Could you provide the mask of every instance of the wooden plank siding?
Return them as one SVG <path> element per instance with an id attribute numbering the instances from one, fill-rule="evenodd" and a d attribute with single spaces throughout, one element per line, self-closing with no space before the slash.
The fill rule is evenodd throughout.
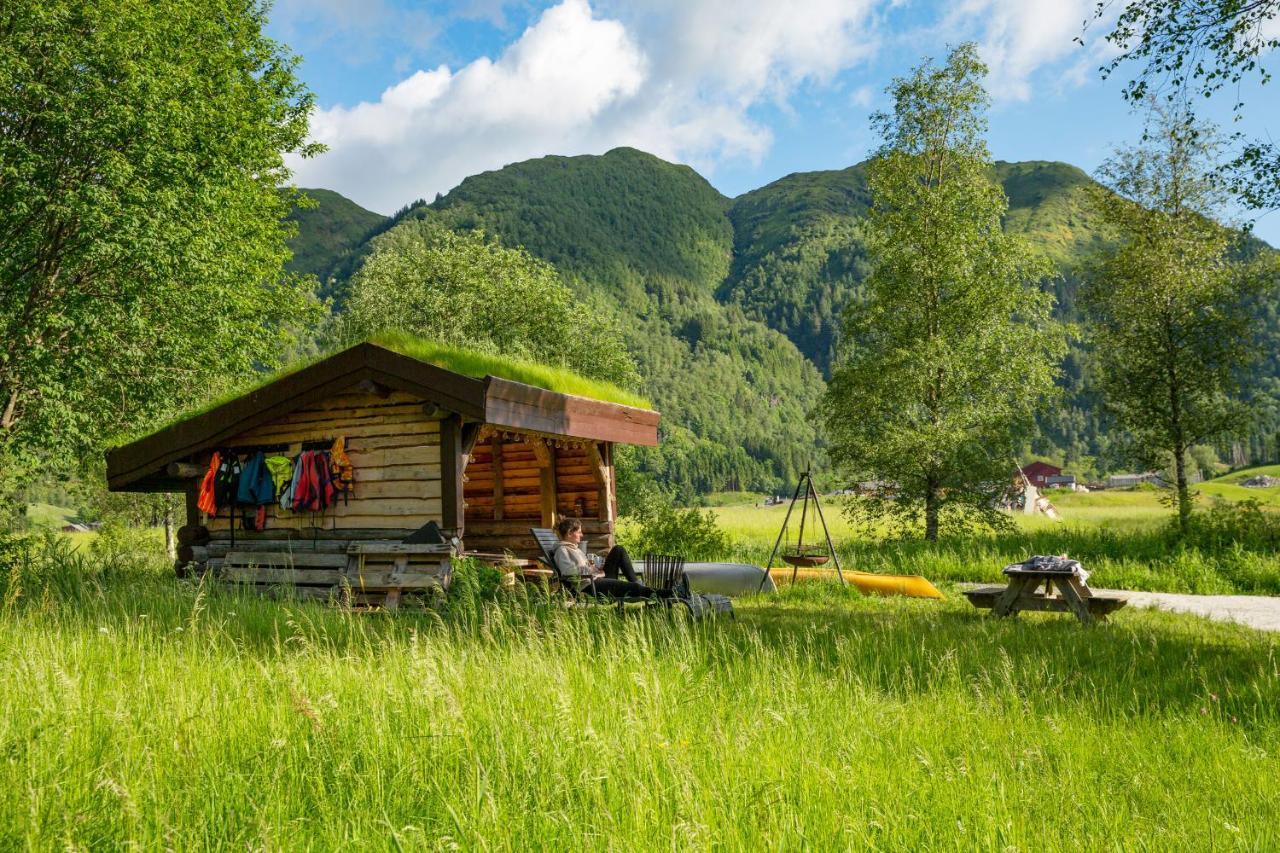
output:
<path id="1" fill-rule="evenodd" d="M 301 530 L 387 529 L 411 531 L 431 520 L 443 523 L 444 497 L 441 420 L 429 414 L 421 397 L 400 391 L 381 394 L 346 390 L 239 433 L 225 442 L 225 446 L 249 448 L 261 445 L 288 445 L 287 455 L 295 455 L 304 442 L 330 442 L 339 435 L 346 436 L 355 481 L 352 496 L 321 513 L 295 513 L 275 505 L 269 506 L 265 535 L 277 530 L 282 538 Z M 222 513 L 204 523 L 212 534 L 228 531 L 229 518 Z"/>

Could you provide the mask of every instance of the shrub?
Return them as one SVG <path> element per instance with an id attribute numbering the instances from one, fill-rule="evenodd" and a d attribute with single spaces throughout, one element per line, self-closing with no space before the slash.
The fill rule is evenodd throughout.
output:
<path id="1" fill-rule="evenodd" d="M 453 575 L 448 594 L 449 606 L 461 609 L 473 609 L 483 604 L 497 599 L 502 581 L 502 572 L 486 562 L 472 557 L 463 557 L 453 560 Z"/>
<path id="2" fill-rule="evenodd" d="M 690 508 L 684 509 L 676 508 L 660 494 L 641 502 L 633 511 L 620 536 L 631 553 L 638 558 L 648 553 L 676 554 L 691 560 L 718 558 L 729 550 L 728 538 L 719 526 L 714 512 Z"/>

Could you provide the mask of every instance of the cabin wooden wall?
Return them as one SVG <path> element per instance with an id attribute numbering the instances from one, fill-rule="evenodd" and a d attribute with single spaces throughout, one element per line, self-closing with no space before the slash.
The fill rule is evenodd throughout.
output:
<path id="1" fill-rule="evenodd" d="M 592 551 L 607 551 L 613 544 L 615 506 L 612 497 L 613 470 L 607 445 L 578 443 L 557 447 L 554 439 L 546 443 L 537 436 L 490 434 L 475 444 L 465 471 L 465 545 L 467 550 L 488 553 L 509 552 L 530 559 L 540 554 L 528 531 L 532 527 L 551 527 L 560 517 L 573 516 L 583 519 L 585 533 Z M 611 485 L 602 487 L 602 479 Z"/>
<path id="2" fill-rule="evenodd" d="M 268 507 L 267 535 L 276 530 L 283 539 L 305 528 L 337 531 L 378 530 L 414 530 L 431 520 L 442 523 L 441 432 L 439 416 L 429 415 L 421 399 L 398 391 L 383 395 L 354 391 L 333 397 L 241 434 L 224 443 L 230 447 L 290 444 L 289 457 L 297 454 L 303 442 L 330 441 L 339 435 L 346 436 L 348 453 L 354 469 L 353 495 L 322 513 L 296 513 L 280 508 L 278 504 Z M 203 522 L 215 537 L 228 531 L 228 515 L 224 513 Z M 237 508 L 237 518 L 245 510 Z"/>

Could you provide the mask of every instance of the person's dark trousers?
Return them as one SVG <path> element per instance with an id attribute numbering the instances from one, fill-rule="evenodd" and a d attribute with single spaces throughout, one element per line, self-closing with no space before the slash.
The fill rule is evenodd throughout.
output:
<path id="1" fill-rule="evenodd" d="M 591 592 L 593 585 L 595 593 L 616 597 L 651 597 L 655 595 L 655 591 L 639 582 L 628 554 L 622 546 L 614 546 L 606 557 L 603 568 L 606 577 L 594 579 L 594 583 L 583 584 L 582 591 Z M 618 576 L 620 571 L 627 579 L 621 581 Z"/>
<path id="2" fill-rule="evenodd" d="M 603 565 L 603 569 L 606 578 L 615 579 L 619 577 L 619 569 L 626 580 L 635 583 L 639 582 L 628 553 L 621 545 L 615 545 L 608 554 Z"/>

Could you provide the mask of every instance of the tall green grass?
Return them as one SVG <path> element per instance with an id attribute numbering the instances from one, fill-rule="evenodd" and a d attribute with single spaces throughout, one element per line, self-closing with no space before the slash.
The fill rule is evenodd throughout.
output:
<path id="1" fill-rule="evenodd" d="M 1098 849 L 1280 846 L 1280 650 L 1275 636 L 1168 614 L 1122 611 L 1112 623 L 1088 631 L 1060 616 L 991 621 L 954 597 L 941 602 L 871 599 L 828 585 L 804 585 L 775 597 L 738 601 L 738 619 L 695 624 L 654 611 L 617 616 L 611 609 L 566 610 L 534 595 L 466 596 L 441 610 L 387 617 L 263 599 L 174 580 L 156 563 L 9 543 L 0 577 L 0 848 L 534 849 Z"/>

